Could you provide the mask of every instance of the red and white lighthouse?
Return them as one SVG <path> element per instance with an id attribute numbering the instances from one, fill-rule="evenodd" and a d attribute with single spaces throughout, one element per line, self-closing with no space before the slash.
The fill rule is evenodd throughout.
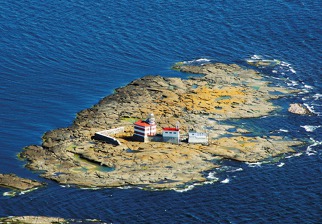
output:
<path id="1" fill-rule="evenodd" d="M 144 121 L 140 120 L 134 123 L 134 133 L 133 137 L 138 140 L 143 142 L 147 142 L 148 141 L 148 137 L 157 135 L 156 134 L 156 126 L 155 119 L 153 114 L 150 114 L 148 118 Z"/>

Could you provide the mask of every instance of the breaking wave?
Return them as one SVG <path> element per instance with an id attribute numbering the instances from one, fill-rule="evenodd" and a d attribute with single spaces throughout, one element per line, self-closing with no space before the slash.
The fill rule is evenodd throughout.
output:
<path id="1" fill-rule="evenodd" d="M 230 182 L 230 180 L 231 179 L 227 178 L 223 180 L 219 183 L 223 183 L 226 184 Z"/>
<path id="2" fill-rule="evenodd" d="M 322 127 L 321 125 L 315 126 L 309 125 L 305 125 L 303 126 L 299 126 L 303 128 L 308 132 L 315 132 L 313 131 L 319 128 Z"/>
<path id="3" fill-rule="evenodd" d="M 187 61 L 183 61 L 183 64 L 188 65 L 201 65 L 206 64 L 211 62 L 211 59 L 205 58 L 198 58 L 200 59 L 195 59 Z"/>
<path id="4" fill-rule="evenodd" d="M 315 148 L 317 146 L 322 145 L 322 141 L 317 141 L 312 138 L 309 139 L 314 143 L 308 146 L 306 151 L 306 155 L 310 156 L 317 155 L 317 150 L 312 149 Z"/>

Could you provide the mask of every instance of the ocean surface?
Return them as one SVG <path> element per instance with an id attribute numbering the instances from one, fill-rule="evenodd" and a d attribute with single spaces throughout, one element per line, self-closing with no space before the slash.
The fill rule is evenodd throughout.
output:
<path id="1" fill-rule="evenodd" d="M 158 0 L 149 2 L 141 0 L 96 1 L 74 0 L 22 0 L 18 1 L 0 0 L 0 173 L 14 173 L 22 177 L 34 179 L 47 183 L 47 187 L 13 197 L 3 196 L 10 190 L 0 187 L 0 217 L 25 215 L 50 216 L 79 219 L 99 219 L 108 223 L 322 223 L 322 36 L 322 2 L 318 0 L 234 1 L 230 0 L 220 1 L 168 1 Z M 99 189 L 93 190 L 64 186 L 39 177 L 39 173 L 23 168 L 26 162 L 18 159 L 17 155 L 26 145 L 41 144 L 41 137 L 46 131 L 71 125 L 76 113 L 95 104 L 115 89 L 145 75 L 152 74 L 166 76 L 187 77 L 187 75 L 171 70 L 171 66 L 176 62 L 199 63 L 217 62 L 234 63 L 247 67 L 247 58 L 275 59 L 281 61 L 280 65 L 258 68 L 273 85 L 285 86 L 301 90 L 299 94 L 274 101 L 280 108 L 269 116 L 257 119 L 235 120 L 230 122 L 249 129 L 261 136 L 272 134 L 303 140 L 307 144 L 296 149 L 298 153 L 283 156 L 273 161 L 251 164 L 225 161 L 222 168 L 208 173 L 209 184 L 188 187 L 185 191 L 146 191 L 134 188 L 126 189 Z M 315 116 L 298 116 L 287 112 L 288 105 L 295 102 L 303 103 L 313 111 Z"/>

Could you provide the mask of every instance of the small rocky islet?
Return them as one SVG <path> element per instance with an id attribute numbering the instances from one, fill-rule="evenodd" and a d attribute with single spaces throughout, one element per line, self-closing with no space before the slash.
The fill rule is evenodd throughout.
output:
<path id="1" fill-rule="evenodd" d="M 57 217 L 36 216 L 9 216 L 11 217 L 6 217 L 0 218 L 0 224 L 2 223 L 9 224 L 36 224 L 34 223 L 43 224 L 61 224 L 80 223 L 87 223 L 97 224 L 101 224 L 105 223 L 98 220 L 92 219 L 80 220 L 72 219 L 68 219 Z"/>
<path id="2" fill-rule="evenodd" d="M 26 192 L 34 190 L 45 185 L 44 184 L 38 181 L 20 177 L 14 174 L 0 174 L 0 187 L 11 189 L 13 191 L 7 192 L 5 192 L 4 195 L 13 196 L 14 196 L 18 193 L 22 192 Z"/>
<path id="3" fill-rule="evenodd" d="M 188 184 L 208 181 L 203 172 L 212 170 L 220 166 L 216 161 L 227 159 L 244 162 L 258 162 L 282 154 L 296 152 L 291 148 L 302 143 L 294 140 L 287 140 L 279 136 L 258 136 L 252 137 L 244 134 L 250 131 L 230 125 L 225 125 L 223 121 L 235 118 L 255 118 L 268 115 L 277 108 L 271 100 L 294 93 L 294 90 L 281 87 L 275 87 L 263 79 L 260 73 L 251 69 L 246 69 L 234 64 L 215 63 L 193 66 L 178 62 L 173 68 L 182 72 L 197 74 L 185 79 L 156 76 L 146 76 L 133 81 L 124 87 L 116 89 L 114 93 L 106 97 L 93 107 L 80 112 L 70 127 L 50 131 L 44 134 L 42 145 L 32 145 L 25 148 L 19 155 L 28 161 L 26 166 L 33 170 L 42 170 L 41 176 L 64 184 L 75 185 L 83 187 L 122 187 L 133 186 L 148 189 L 164 189 L 183 188 Z M 162 133 L 162 127 L 174 127 L 179 123 L 181 136 L 187 136 L 190 129 L 198 131 L 206 131 L 209 138 L 207 144 L 190 144 L 184 140 L 177 144 L 162 142 L 140 142 L 133 139 L 133 123 L 140 119 L 145 119 L 150 113 L 154 114 L 156 120 L 158 133 Z M 97 131 L 124 127 L 124 131 L 113 135 L 121 144 L 110 144 L 106 142 L 93 139 Z"/>

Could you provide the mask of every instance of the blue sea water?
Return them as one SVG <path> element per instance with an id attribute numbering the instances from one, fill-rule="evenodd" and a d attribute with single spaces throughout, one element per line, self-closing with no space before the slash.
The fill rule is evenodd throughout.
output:
<path id="1" fill-rule="evenodd" d="M 36 191 L 11 198 L 1 195 L 8 190 L 0 187 L 0 217 L 24 215 L 54 216 L 81 219 L 94 218 L 113 223 L 321 223 L 322 205 L 322 81 L 321 77 L 322 57 L 322 12 L 322 1 L 316 0 L 236 1 L 167 1 L 159 0 L 151 2 L 139 0 L 97 1 L 72 0 L 44 1 L 26 0 L 17 1 L 1 0 L 0 8 L 0 173 L 15 173 L 20 176 L 46 182 L 47 186 Z M 265 74 L 267 79 L 277 85 L 300 89 L 302 93 L 275 101 L 281 108 L 266 118 L 231 121 L 262 135 L 275 134 L 307 141 L 306 145 L 297 149 L 298 153 L 292 156 L 288 155 L 275 162 L 264 164 L 246 164 L 229 161 L 225 162 L 222 169 L 209 174 L 220 179 L 215 183 L 199 186 L 192 186 L 186 191 L 146 191 L 138 189 L 103 189 L 91 190 L 62 186 L 39 177 L 37 173 L 24 168 L 25 162 L 18 159 L 17 155 L 23 147 L 32 144 L 41 144 L 41 137 L 46 131 L 71 125 L 76 113 L 93 105 L 116 88 L 125 85 L 134 79 L 150 74 L 183 77 L 187 75 L 170 70 L 171 65 L 179 61 L 208 61 L 240 64 L 246 67 L 245 58 L 259 57 L 283 61 L 279 66 L 258 69 Z M 287 110 L 288 105 L 295 102 L 304 103 L 315 112 L 317 116 L 301 116 L 289 114 Z"/>

